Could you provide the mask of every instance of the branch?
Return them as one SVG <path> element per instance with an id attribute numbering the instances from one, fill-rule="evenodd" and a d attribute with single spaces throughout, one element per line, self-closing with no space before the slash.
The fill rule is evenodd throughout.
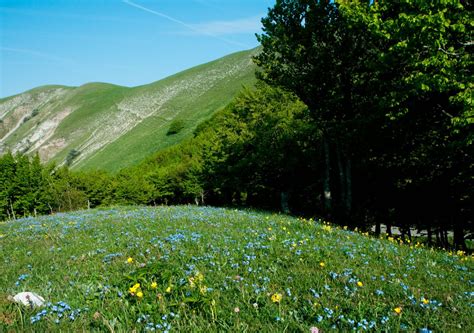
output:
<path id="1" fill-rule="evenodd" d="M 455 53 L 449 52 L 440 47 L 439 46 L 438 50 L 443 52 L 444 53 L 448 55 L 454 56 L 458 56 L 457 57 L 461 55 L 459 53 Z"/>
<path id="2" fill-rule="evenodd" d="M 440 104 L 436 105 L 438 106 L 440 111 L 444 114 L 450 118 L 454 118 L 455 117 L 443 109 L 441 105 Z"/>

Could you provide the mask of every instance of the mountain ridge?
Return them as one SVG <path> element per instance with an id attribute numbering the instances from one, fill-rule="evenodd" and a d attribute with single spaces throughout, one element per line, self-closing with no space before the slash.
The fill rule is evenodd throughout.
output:
<path id="1" fill-rule="evenodd" d="M 68 164 L 75 169 L 102 169 L 112 171 L 138 163 L 149 155 L 189 137 L 198 124 L 229 103 L 242 86 L 254 85 L 256 67 L 252 61 L 252 57 L 258 49 L 238 52 L 175 74 L 158 81 L 134 87 L 128 87 L 102 82 L 90 82 L 77 87 L 58 85 L 47 85 L 34 88 L 23 93 L 0 99 L 0 154 L 10 150 L 15 153 L 38 154 L 43 162 L 54 162 L 59 165 Z M 168 129 L 175 120 L 183 123 L 183 130 L 172 135 L 167 135 Z"/>

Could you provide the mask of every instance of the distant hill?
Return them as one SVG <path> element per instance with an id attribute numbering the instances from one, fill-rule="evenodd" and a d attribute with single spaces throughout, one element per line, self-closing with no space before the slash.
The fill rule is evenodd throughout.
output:
<path id="1" fill-rule="evenodd" d="M 53 86 L 43 86 L 18 95 L 0 99 L 0 154 L 10 151 L 31 154 L 38 152 L 43 162 L 54 161 L 59 164 L 69 163 L 73 169 L 102 169 L 113 171 L 135 164 L 147 156 L 164 148 L 173 145 L 190 136 L 197 125 L 230 102 L 242 86 L 255 84 L 255 66 L 250 58 L 258 51 L 255 49 L 232 54 L 217 60 L 192 68 L 151 84 L 131 88 L 103 83 L 89 83 L 79 87 Z"/>

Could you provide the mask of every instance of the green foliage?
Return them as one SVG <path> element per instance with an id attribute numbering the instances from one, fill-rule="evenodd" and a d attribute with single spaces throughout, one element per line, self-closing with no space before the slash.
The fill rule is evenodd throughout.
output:
<path id="1" fill-rule="evenodd" d="M 309 171 L 305 165 L 300 163 L 308 156 L 310 149 L 307 144 L 311 135 L 307 120 L 307 107 L 293 95 L 283 90 L 261 84 L 254 90 L 246 89 L 222 112 L 208 122 L 207 129 L 202 128 L 196 138 L 203 143 L 203 176 L 211 196 L 218 201 L 219 197 L 226 198 L 236 204 L 253 205 L 270 208 L 280 207 L 279 197 L 281 192 L 289 192 L 296 197 L 301 186 L 307 180 L 305 176 Z"/>
<path id="2" fill-rule="evenodd" d="M 308 105 L 313 119 L 313 129 L 323 134 L 319 145 L 324 153 L 320 158 L 325 161 L 320 177 L 323 185 L 320 189 L 325 202 L 326 214 L 344 223 L 350 218 L 371 220 L 382 219 L 402 225 L 444 229 L 447 225 L 457 233 L 455 244 L 464 247 L 463 229 L 472 231 L 472 224 L 467 216 L 472 210 L 467 202 L 473 198 L 471 173 L 473 164 L 472 123 L 472 3 L 457 1 L 374 1 L 306 1 L 280 0 L 263 20 L 264 33 L 258 37 L 262 45 L 262 52 L 254 58 L 262 71 L 258 74 L 263 81 L 289 89 Z M 432 209 L 434 201 L 439 203 L 440 210 Z"/>
<path id="3" fill-rule="evenodd" d="M 179 120 L 175 120 L 171 123 L 166 135 L 173 135 L 179 133 L 185 126 L 185 122 L 181 120 L 177 119 Z"/>
<path id="4" fill-rule="evenodd" d="M 75 158 L 76 158 L 80 155 L 80 151 L 76 150 L 77 149 L 74 149 L 70 150 L 66 158 L 65 164 L 68 166 L 71 166 Z"/>

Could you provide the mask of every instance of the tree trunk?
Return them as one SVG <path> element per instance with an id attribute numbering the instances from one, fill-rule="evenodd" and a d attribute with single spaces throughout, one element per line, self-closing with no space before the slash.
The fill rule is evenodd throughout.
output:
<path id="1" fill-rule="evenodd" d="M 442 234 L 445 245 L 445 248 L 449 248 L 450 246 L 450 245 L 448 237 L 448 231 L 445 229 L 443 229 Z"/>
<path id="2" fill-rule="evenodd" d="M 387 228 L 386 233 L 390 236 L 392 236 L 391 222 L 387 222 L 389 223 L 386 223 L 386 230 Z"/>
<path id="3" fill-rule="evenodd" d="M 432 246 L 432 230 L 430 226 L 428 226 L 427 229 L 427 235 L 428 245 L 431 246 Z"/>
<path id="4" fill-rule="evenodd" d="M 456 220 L 454 223 L 453 232 L 453 236 L 454 240 L 453 241 L 455 249 L 466 250 L 466 245 L 464 235 L 464 231 L 462 226 L 460 223 L 456 223 Z"/>
<path id="5" fill-rule="evenodd" d="M 284 191 L 280 193 L 280 197 L 281 209 L 283 213 L 288 214 L 290 213 L 289 204 L 289 196 L 288 192 L 284 192 Z"/>
<path id="6" fill-rule="evenodd" d="M 16 217 L 12 202 L 10 200 L 10 204 L 12 215 L 14 220 L 16 220 Z"/>
<path id="7" fill-rule="evenodd" d="M 347 157 L 346 164 L 346 168 L 345 172 L 346 180 L 346 209 L 348 214 L 350 215 L 352 210 L 352 166 L 351 159 Z"/>
<path id="8" fill-rule="evenodd" d="M 326 137 L 323 138 L 324 158 L 325 166 L 324 170 L 323 183 L 323 193 L 324 207 L 327 214 L 331 214 L 332 204 L 332 198 L 330 184 L 330 177 L 331 169 L 330 156 L 329 145 Z"/>
<path id="9" fill-rule="evenodd" d="M 343 165 L 343 163 L 340 148 L 340 146 L 337 142 L 336 147 L 336 157 L 339 176 L 339 184 L 340 186 L 339 191 L 340 205 L 337 205 L 344 209 L 344 216 L 349 215 L 346 213 L 348 213 L 346 209 L 346 183 L 345 168 Z"/>
<path id="10" fill-rule="evenodd" d="M 375 235 L 378 236 L 381 234 L 381 224 L 377 219 L 375 227 Z"/>

